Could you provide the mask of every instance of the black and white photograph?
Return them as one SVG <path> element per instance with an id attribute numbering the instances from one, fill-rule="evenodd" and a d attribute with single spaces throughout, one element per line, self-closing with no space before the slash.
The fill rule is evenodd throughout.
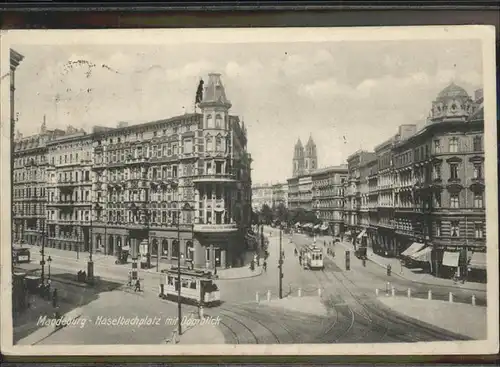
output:
<path id="1" fill-rule="evenodd" d="M 1 186 L 2 352 L 15 355 L 116 354 L 188 355 L 239 354 L 344 354 L 470 354 L 498 352 L 498 221 L 494 28 L 485 26 L 367 28 L 15 31 L 3 31 L 1 69 Z"/>

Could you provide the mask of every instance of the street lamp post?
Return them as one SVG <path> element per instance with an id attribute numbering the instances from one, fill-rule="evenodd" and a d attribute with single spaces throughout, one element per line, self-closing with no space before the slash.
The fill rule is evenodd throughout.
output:
<path id="1" fill-rule="evenodd" d="M 41 271 L 41 281 L 43 285 L 45 276 L 44 272 L 45 268 L 45 245 L 46 233 L 45 224 L 43 229 L 42 236 L 42 247 L 40 252 L 41 254 L 41 258 L 40 265 L 42 266 Z"/>
<path id="2" fill-rule="evenodd" d="M 280 253 L 279 258 L 279 298 L 282 299 L 283 297 L 282 292 L 283 272 L 282 268 L 283 262 L 282 242 L 282 229 L 280 225 L 279 240 L 279 249 Z"/>
<path id="3" fill-rule="evenodd" d="M 48 278 L 50 281 L 51 277 L 51 270 L 50 265 L 51 267 L 52 258 L 50 256 L 50 254 L 47 260 L 48 264 Z"/>

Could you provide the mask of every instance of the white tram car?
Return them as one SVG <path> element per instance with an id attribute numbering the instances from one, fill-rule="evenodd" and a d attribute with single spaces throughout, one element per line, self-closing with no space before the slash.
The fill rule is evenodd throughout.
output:
<path id="1" fill-rule="evenodd" d="M 304 247 L 304 268 L 312 270 L 320 270 L 324 269 L 324 262 L 323 249 L 318 247 L 314 245 L 309 245 Z"/>
<path id="2" fill-rule="evenodd" d="M 189 304 L 212 306 L 220 304 L 220 292 L 218 287 L 211 272 L 200 270 L 184 268 L 181 267 L 181 302 Z M 165 299 L 177 301 L 178 297 L 178 274 L 177 267 L 173 267 L 165 272 L 164 284 L 160 284 L 159 291 L 159 297 Z"/>

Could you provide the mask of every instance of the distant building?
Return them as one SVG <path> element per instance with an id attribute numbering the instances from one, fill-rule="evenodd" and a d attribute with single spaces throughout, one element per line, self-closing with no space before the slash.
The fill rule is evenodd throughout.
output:
<path id="1" fill-rule="evenodd" d="M 317 218 L 327 225 L 332 235 L 337 235 L 343 232 L 344 218 L 343 220 L 344 194 L 344 190 L 343 185 L 347 178 L 347 165 L 333 166 L 315 170 L 311 173 L 312 181 L 312 210 L 315 211 Z"/>
<path id="2" fill-rule="evenodd" d="M 263 205 L 268 205 L 271 209 L 273 206 L 273 185 L 269 183 L 265 184 L 256 184 L 252 185 L 252 207 L 254 212 L 258 212 L 258 211 L 262 210 Z"/>
<path id="3" fill-rule="evenodd" d="M 272 207 L 276 207 L 281 204 L 285 206 L 286 207 L 288 207 L 288 184 L 286 183 L 279 183 L 272 185 Z"/>

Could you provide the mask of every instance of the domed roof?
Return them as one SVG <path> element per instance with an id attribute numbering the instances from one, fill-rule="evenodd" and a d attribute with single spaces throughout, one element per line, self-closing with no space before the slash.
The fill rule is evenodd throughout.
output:
<path id="1" fill-rule="evenodd" d="M 456 97 L 470 98 L 468 94 L 465 89 L 459 86 L 454 83 L 451 83 L 450 85 L 445 88 L 439 93 L 437 98 L 439 99 L 458 98 Z"/>

